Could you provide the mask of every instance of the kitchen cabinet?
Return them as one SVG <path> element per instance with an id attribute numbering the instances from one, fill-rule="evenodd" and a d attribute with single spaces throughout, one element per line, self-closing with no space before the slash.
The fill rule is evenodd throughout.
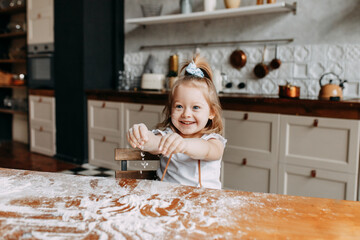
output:
<path id="1" fill-rule="evenodd" d="M 238 17 L 246 15 L 265 14 L 273 13 L 290 12 L 296 13 L 296 3 L 290 4 L 283 2 L 279 3 L 247 6 L 229 9 L 221 9 L 209 12 L 205 12 L 203 11 L 199 12 L 195 12 L 187 14 L 175 14 L 159 16 L 150 17 L 134 18 L 127 19 L 125 22 L 129 24 L 149 25 L 154 24 L 164 24 L 181 22 L 185 22 L 199 20 L 221 19 L 225 18 Z"/>
<path id="2" fill-rule="evenodd" d="M 317 197 L 333 198 L 351 200 L 356 200 L 359 153 L 359 126 L 360 122 L 357 120 L 349 120 L 313 117 L 281 115 L 279 160 L 280 164 L 279 171 L 279 193 L 286 194 Z"/>
<path id="3" fill-rule="evenodd" d="M 5 8 L 0 9 L 0 141 L 4 140 L 5 141 L 13 140 L 28 143 L 28 132 L 27 105 L 27 89 L 24 81 L 17 78 L 22 74 L 27 74 L 26 63 L 26 12 L 24 2 L 19 2 L 14 6 L 8 4 L 8 6 L 4 7 L 5 1 L 1 6 Z"/>
<path id="4" fill-rule="evenodd" d="M 359 138 L 360 122 L 356 120 L 351 120 L 316 117 L 294 116 L 279 114 L 271 114 L 237 111 L 224 111 L 225 135 L 228 141 L 223 158 L 222 182 L 225 189 L 231 189 L 260 192 L 268 192 L 293 195 L 353 200 L 357 200 L 358 165 L 359 159 Z"/>
<path id="5" fill-rule="evenodd" d="M 127 144 L 126 137 L 126 132 L 134 123 L 144 123 L 151 128 L 161 121 L 161 114 L 164 107 L 159 105 L 141 104 L 93 100 L 88 100 L 88 125 L 89 163 L 98 166 L 117 170 L 121 169 L 119 163 L 114 160 L 114 152 L 115 148 L 131 147 Z"/>
<path id="6" fill-rule="evenodd" d="M 257 192 L 276 193 L 277 188 L 278 155 L 279 127 L 279 114 L 273 114 L 260 113 L 236 111 L 224 111 L 223 113 L 225 132 L 224 136 L 228 140 L 223 157 L 223 163 L 222 178 L 223 188 Z"/>
<path id="7" fill-rule="evenodd" d="M 54 0 L 27 0 L 27 11 L 28 33 L 28 44 L 30 45 L 34 44 L 49 43 L 54 43 Z"/>
<path id="8" fill-rule="evenodd" d="M 55 109 L 55 98 L 49 96 L 29 95 L 29 108 L 30 130 L 30 151 L 35 152 L 50 156 L 54 156 L 56 153 L 56 132 Z"/>

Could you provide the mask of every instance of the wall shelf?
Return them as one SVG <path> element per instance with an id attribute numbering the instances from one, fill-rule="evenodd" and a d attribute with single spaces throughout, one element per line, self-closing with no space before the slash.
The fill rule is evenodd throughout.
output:
<path id="1" fill-rule="evenodd" d="M 27 111 L 16 110 L 3 108 L 0 108 L 0 113 L 13 114 L 23 115 L 27 115 Z"/>
<path id="2" fill-rule="evenodd" d="M 0 14 L 11 14 L 22 13 L 26 12 L 26 7 L 24 6 L 14 6 L 16 7 L 11 7 L 3 9 L 0 9 Z"/>
<path id="3" fill-rule="evenodd" d="M 0 38 L 9 38 L 22 37 L 26 37 L 26 32 L 20 31 L 22 32 L 15 32 L 0 34 Z"/>
<path id="4" fill-rule="evenodd" d="M 188 14 L 178 14 L 158 16 L 153 17 L 131 18 L 124 21 L 128 24 L 148 25 L 157 24 L 174 23 L 179 22 L 183 22 L 199 20 L 206 20 L 223 18 L 227 18 L 243 16 L 248 15 L 263 14 L 272 13 L 291 12 L 296 13 L 296 1 L 292 4 L 282 2 L 280 3 L 248 6 L 231 9 L 223 9 L 217 10 L 210 12 L 196 12 Z"/>
<path id="5" fill-rule="evenodd" d="M 25 89 L 28 87 L 25 85 L 6 85 L 0 84 L 0 88 L 4 88 L 19 89 Z"/>
<path id="6" fill-rule="evenodd" d="M 0 63 L 26 63 L 26 59 L 0 59 Z"/>

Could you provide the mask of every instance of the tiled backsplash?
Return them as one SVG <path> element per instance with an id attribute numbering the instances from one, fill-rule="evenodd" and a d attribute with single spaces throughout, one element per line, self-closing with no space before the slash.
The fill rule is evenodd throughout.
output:
<path id="1" fill-rule="evenodd" d="M 287 81 L 301 88 L 301 96 L 306 97 L 317 97 L 320 88 L 319 79 L 323 73 L 329 72 L 333 72 L 339 75 L 341 79 L 345 79 L 349 82 L 345 83 L 344 97 L 360 97 L 359 89 L 360 77 L 360 44 L 323 44 L 321 45 L 279 45 L 277 49 L 277 57 L 283 62 L 278 70 L 272 70 L 264 79 L 257 79 L 253 73 L 253 70 L 256 64 L 262 61 L 262 57 L 264 50 L 264 46 L 246 46 L 238 48 L 245 52 L 247 56 L 247 63 L 240 71 L 230 66 L 229 57 L 236 47 L 225 47 L 217 48 L 211 47 L 198 49 L 201 55 L 205 57 L 209 62 L 213 69 L 218 69 L 227 74 L 229 79 L 233 82 L 232 88 L 224 90 L 226 92 L 238 92 L 256 94 L 278 94 L 278 85 L 284 85 Z M 136 78 L 141 76 L 148 56 L 151 54 L 157 59 L 155 73 L 167 73 L 169 56 L 175 53 L 173 50 L 161 50 L 154 50 L 126 53 L 124 59 L 125 65 L 125 69 L 131 71 Z M 266 48 L 264 57 L 264 61 L 267 65 L 275 56 L 275 46 L 271 45 Z M 192 57 L 194 53 L 193 49 L 189 50 L 184 49 L 176 52 L 179 56 L 180 63 Z M 237 84 L 243 81 L 247 86 L 243 89 L 238 89 Z"/>

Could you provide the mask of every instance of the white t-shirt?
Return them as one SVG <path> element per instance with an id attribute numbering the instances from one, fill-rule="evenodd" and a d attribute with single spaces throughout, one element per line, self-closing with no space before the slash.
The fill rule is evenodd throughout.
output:
<path id="1" fill-rule="evenodd" d="M 178 183 L 184 185 L 195 186 L 199 186 L 199 180 L 198 159 L 193 159 L 186 155 L 182 153 L 176 153 L 178 154 L 173 154 L 166 172 L 164 179 L 164 181 L 169 182 Z M 217 189 L 221 189 L 220 175 L 221 169 L 221 159 L 217 160 L 211 161 L 202 160 L 200 161 L 201 169 L 201 182 L 203 187 Z M 160 158 L 160 167 L 157 171 L 157 176 L 161 179 L 168 160 L 168 157 L 161 155 Z M 206 140 L 213 139 L 217 139 L 221 141 L 225 146 L 227 140 L 220 135 L 221 134 L 212 133 L 210 134 L 205 134 L 200 138 Z M 152 131 L 155 134 L 160 134 L 163 136 L 169 133 L 174 133 L 169 127 L 163 131 L 156 129 Z"/>

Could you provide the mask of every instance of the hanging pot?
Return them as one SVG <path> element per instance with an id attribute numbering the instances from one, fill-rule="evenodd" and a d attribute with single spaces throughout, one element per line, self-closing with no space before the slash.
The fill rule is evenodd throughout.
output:
<path id="1" fill-rule="evenodd" d="M 266 47 L 265 45 L 262 57 L 262 62 L 257 64 L 254 69 L 254 73 L 257 78 L 263 78 L 269 73 L 269 69 L 267 65 L 264 62 L 264 57 L 266 49 Z"/>
<path id="2" fill-rule="evenodd" d="M 277 58 L 277 46 L 276 44 L 275 51 L 275 57 L 270 63 L 270 67 L 273 69 L 278 69 L 281 65 L 281 60 Z"/>
<path id="3" fill-rule="evenodd" d="M 241 50 L 234 50 L 230 56 L 230 62 L 233 67 L 239 70 L 240 69 L 245 66 L 245 65 L 247 61 L 247 57 L 245 53 Z"/>

